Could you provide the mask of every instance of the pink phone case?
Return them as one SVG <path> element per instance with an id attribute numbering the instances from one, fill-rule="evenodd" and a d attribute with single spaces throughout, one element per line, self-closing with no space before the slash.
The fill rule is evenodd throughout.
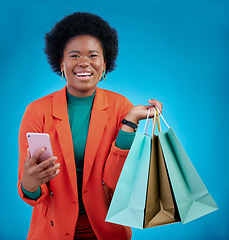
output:
<path id="1" fill-rule="evenodd" d="M 30 151 L 31 156 L 37 152 L 40 149 L 44 147 L 46 148 L 46 150 L 40 157 L 37 163 L 38 164 L 43 161 L 46 160 L 52 156 L 53 156 L 51 144 L 49 134 L 45 133 L 30 133 L 30 132 L 26 134 L 27 139 Z"/>

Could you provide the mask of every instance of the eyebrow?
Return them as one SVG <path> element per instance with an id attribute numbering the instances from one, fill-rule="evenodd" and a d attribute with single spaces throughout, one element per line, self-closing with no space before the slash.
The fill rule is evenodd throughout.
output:
<path id="1" fill-rule="evenodd" d="M 80 51 L 74 50 L 73 50 L 69 52 L 69 54 L 74 53 L 80 53 Z M 95 52 L 99 53 L 99 51 L 95 50 L 90 50 L 89 53 L 91 53 Z"/>

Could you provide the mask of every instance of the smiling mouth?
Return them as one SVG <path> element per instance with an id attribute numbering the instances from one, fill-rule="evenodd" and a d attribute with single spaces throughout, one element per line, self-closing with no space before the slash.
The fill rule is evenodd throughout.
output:
<path id="1" fill-rule="evenodd" d="M 86 73 L 73 73 L 78 77 L 86 77 L 84 78 L 89 77 L 93 75 L 93 73 L 88 73 L 84 72 Z"/>

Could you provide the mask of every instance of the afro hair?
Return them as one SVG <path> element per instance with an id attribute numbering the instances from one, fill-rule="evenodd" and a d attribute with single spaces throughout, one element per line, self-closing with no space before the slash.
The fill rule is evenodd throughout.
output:
<path id="1" fill-rule="evenodd" d="M 63 53 L 67 43 L 71 38 L 82 35 L 89 35 L 98 39 L 102 45 L 104 57 L 106 61 L 106 72 L 110 72 L 114 70 L 116 66 L 116 61 L 118 53 L 118 38 L 117 31 L 113 28 L 104 20 L 98 16 L 90 13 L 84 12 L 77 12 L 63 18 L 62 20 L 56 23 L 50 32 L 45 35 L 45 46 L 44 51 L 47 56 L 48 61 L 51 66 L 52 70 L 59 75 L 61 75 L 60 63 L 60 59 L 63 57 Z"/>

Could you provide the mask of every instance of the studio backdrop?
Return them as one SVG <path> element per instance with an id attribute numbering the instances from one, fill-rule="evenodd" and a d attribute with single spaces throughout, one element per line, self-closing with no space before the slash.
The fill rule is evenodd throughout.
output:
<path id="1" fill-rule="evenodd" d="M 18 163 L 18 134 L 21 120 L 27 105 L 31 102 L 41 97 L 64 87 L 65 83 L 51 71 L 43 51 L 44 45 L 44 36 L 54 24 L 65 16 L 76 11 L 85 11 L 97 14 L 109 22 L 111 26 L 117 29 L 119 36 L 119 53 L 116 70 L 108 75 L 106 82 L 101 82 L 98 86 L 121 94 L 127 97 L 134 105 L 141 104 L 147 105 L 147 99 L 156 99 L 163 103 L 163 115 L 173 128 L 192 162 L 218 206 L 219 210 L 184 225 L 178 223 L 141 230 L 133 228 L 133 240 L 148 239 L 188 239 L 214 240 L 227 239 L 229 222 L 228 218 L 229 184 L 228 178 L 229 160 L 228 156 L 229 132 L 228 128 L 229 116 L 228 98 L 229 60 L 229 50 L 228 46 L 229 38 L 229 2 L 220 0 L 118 0 L 112 1 L 100 0 L 94 1 L 62 0 L 45 0 L 22 1 L 0 0 L 0 42 L 1 62 L 0 67 L 1 89 L 1 116 L 0 120 L 1 158 L 0 178 L 1 188 L 0 239 L 7 240 L 15 239 L 20 240 L 26 239 L 30 223 L 32 208 L 23 202 L 19 197 L 17 191 Z M 140 124 L 138 131 L 142 133 L 144 124 Z M 166 130 L 162 123 L 162 129 Z"/>

